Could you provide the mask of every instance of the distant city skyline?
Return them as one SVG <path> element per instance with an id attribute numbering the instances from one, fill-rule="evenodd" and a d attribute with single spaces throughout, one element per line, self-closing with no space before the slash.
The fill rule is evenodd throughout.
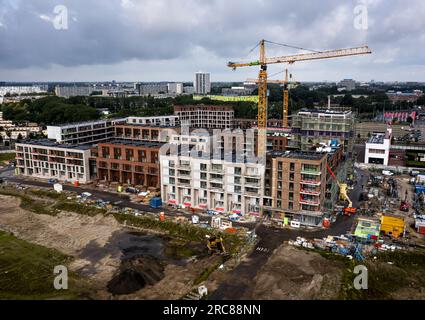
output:
<path id="1" fill-rule="evenodd" d="M 311 1 L 254 0 L 250 1 L 237 0 L 229 1 L 219 0 L 211 2 L 192 0 L 173 1 L 157 0 L 119 0 L 107 2 L 96 0 L 64 0 L 59 4 L 53 0 L 0 0 L 0 81 L 57 81 L 72 82 L 85 81 L 92 82 L 113 79 L 117 81 L 166 81 L 191 82 L 195 71 L 206 70 L 211 73 L 214 82 L 241 82 L 258 74 L 258 67 L 243 68 L 234 72 L 226 66 L 228 61 L 252 61 L 258 59 L 258 50 L 250 51 L 262 38 L 281 43 L 317 50 L 345 48 L 367 44 L 372 49 L 373 55 L 297 63 L 289 68 L 295 80 L 304 82 L 329 80 L 336 82 L 346 78 L 367 81 L 374 79 L 378 81 L 425 81 L 425 63 L 421 49 L 425 46 L 425 20 L 419 18 L 425 16 L 425 2 L 418 0 L 405 1 L 361 0 L 342 2 L 337 0 Z M 267 44 L 267 56 L 273 56 L 298 53 L 303 51 Z M 281 72 L 284 66 L 270 66 L 269 74 Z M 275 79 L 284 77 L 280 73 Z"/>

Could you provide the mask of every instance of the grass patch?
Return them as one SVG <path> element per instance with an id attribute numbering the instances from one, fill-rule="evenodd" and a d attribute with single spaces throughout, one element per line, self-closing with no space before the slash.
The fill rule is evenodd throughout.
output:
<path id="1" fill-rule="evenodd" d="M 105 209 L 97 208 L 90 206 L 78 203 L 65 201 L 61 201 L 57 203 L 53 206 L 54 210 L 73 212 L 84 215 L 93 216 L 100 214 L 104 215 L 108 211 Z"/>
<path id="2" fill-rule="evenodd" d="M 170 257 L 174 259 L 178 259 L 189 258 L 196 255 L 201 253 L 200 251 L 190 246 L 190 243 L 182 242 L 176 243 L 169 240 L 167 244 L 164 249 L 164 254 L 168 257 Z"/>
<path id="3" fill-rule="evenodd" d="M 66 265 L 73 259 L 56 250 L 50 249 L 21 240 L 10 234 L 0 231 L 0 299 L 73 299 L 78 298 L 80 292 L 83 290 L 79 279 L 73 274 L 69 272 L 68 290 L 56 290 L 53 285 L 54 277 L 56 276 L 53 272 L 55 266 L 60 265 Z"/>
<path id="4" fill-rule="evenodd" d="M 334 261 L 340 265 L 343 271 L 340 291 L 338 299 L 347 300 L 364 300 L 391 299 L 393 293 L 399 289 L 413 286 L 419 289 L 425 287 L 425 279 L 422 277 L 425 272 L 425 253 L 421 250 L 411 252 L 405 251 L 385 252 L 379 253 L 376 260 L 367 260 L 363 262 L 358 262 L 336 254 L 324 252 L 319 252 L 322 256 Z M 354 288 L 354 280 L 357 275 L 353 273 L 355 265 L 365 265 L 368 270 L 368 289 L 364 290 L 358 290 Z M 394 264 L 388 264 L 389 261 Z"/>
<path id="5" fill-rule="evenodd" d="M 47 203 L 37 200 L 35 200 L 29 196 L 24 194 L 23 192 L 20 192 L 16 190 L 10 189 L 0 188 L 0 194 L 8 196 L 12 196 L 17 197 L 21 199 L 20 207 L 23 209 L 33 212 L 37 214 L 45 214 L 54 216 L 58 213 L 57 212 L 49 207 Z"/>
<path id="6" fill-rule="evenodd" d="M 55 191 L 44 190 L 40 189 L 30 189 L 26 191 L 35 196 L 43 198 L 49 198 L 55 200 L 62 200 L 66 199 L 66 197 L 63 193 L 59 193 Z"/>
<path id="7" fill-rule="evenodd" d="M 8 162 L 15 159 L 15 153 L 0 153 L 0 163 L 4 162 Z"/>
<path id="8" fill-rule="evenodd" d="M 193 283 L 194 285 L 198 285 L 204 281 L 207 280 L 211 273 L 213 273 L 221 264 L 221 262 L 220 262 L 206 268 L 195 278 Z"/>

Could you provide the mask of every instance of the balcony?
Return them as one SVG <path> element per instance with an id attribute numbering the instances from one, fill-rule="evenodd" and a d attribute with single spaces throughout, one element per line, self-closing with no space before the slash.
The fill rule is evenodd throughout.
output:
<path id="1" fill-rule="evenodd" d="M 178 179 L 177 184 L 177 185 L 182 186 L 186 186 L 190 187 L 191 185 L 190 180 L 186 180 Z"/>
<path id="2" fill-rule="evenodd" d="M 306 169 L 302 168 L 301 170 L 301 174 L 317 175 L 321 175 L 321 171 L 312 169 Z"/>
<path id="3" fill-rule="evenodd" d="M 320 206 L 320 202 L 317 200 L 312 200 L 300 199 L 299 203 L 302 204 L 316 206 Z"/>
<path id="4" fill-rule="evenodd" d="M 245 187 L 254 188 L 260 188 L 260 183 L 249 182 L 245 182 Z"/>
<path id="5" fill-rule="evenodd" d="M 321 184 L 321 181 L 319 180 L 301 180 L 300 183 L 303 184 L 311 185 L 315 185 L 317 186 Z"/>
<path id="6" fill-rule="evenodd" d="M 178 171 L 177 175 L 180 177 L 185 177 L 190 178 L 191 176 L 191 174 L 186 171 Z"/>
<path id="7" fill-rule="evenodd" d="M 211 168 L 211 172 L 220 173 L 224 173 L 224 171 L 223 167 L 216 167 L 212 166 Z"/>
<path id="8" fill-rule="evenodd" d="M 302 194 L 310 195 L 319 196 L 321 192 L 319 191 L 321 190 L 313 190 L 305 189 L 301 189 L 300 192 Z"/>
<path id="9" fill-rule="evenodd" d="M 190 171 L 191 169 L 191 168 L 190 164 L 181 164 L 181 162 L 178 166 L 179 169 L 182 170 L 186 170 Z"/>
<path id="10" fill-rule="evenodd" d="M 249 171 L 247 170 L 245 174 L 246 176 L 253 177 L 261 177 L 261 174 L 257 171 Z"/>

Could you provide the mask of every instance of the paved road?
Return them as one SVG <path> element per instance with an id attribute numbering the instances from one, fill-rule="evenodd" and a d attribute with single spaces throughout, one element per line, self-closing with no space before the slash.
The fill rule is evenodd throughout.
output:
<path id="1" fill-rule="evenodd" d="M 80 193 L 85 192 L 90 192 L 95 197 L 111 203 L 117 203 L 117 206 L 123 208 L 127 207 L 138 210 L 148 212 L 158 213 L 162 211 L 169 215 L 177 215 L 177 213 L 182 214 L 181 211 L 172 210 L 164 208 L 152 208 L 148 205 L 131 202 L 129 196 L 124 194 L 119 194 L 101 190 L 90 189 L 82 187 L 77 187 L 69 185 L 63 185 L 64 190 Z M 352 219 L 342 216 L 337 218 L 336 222 L 332 224 L 330 228 L 326 230 L 321 230 L 313 232 L 307 231 L 284 229 L 269 227 L 264 227 L 271 232 L 275 232 L 276 229 L 288 239 L 294 238 L 299 235 L 310 238 L 329 234 L 338 235 L 345 234 L 350 228 L 352 224 Z M 12 176 L 6 178 L 8 181 L 25 185 L 46 188 L 52 188 L 52 185 L 46 182 L 26 179 Z M 255 227 L 255 223 L 240 223 L 234 222 L 234 226 L 244 226 L 252 229 Z M 191 213 L 185 213 L 186 216 L 191 216 Z M 351 192 L 359 192 L 356 188 Z M 0 176 L 4 175 L 0 172 Z M 207 220 L 202 218 L 201 220 Z M 354 198 L 353 203 L 355 204 Z"/>

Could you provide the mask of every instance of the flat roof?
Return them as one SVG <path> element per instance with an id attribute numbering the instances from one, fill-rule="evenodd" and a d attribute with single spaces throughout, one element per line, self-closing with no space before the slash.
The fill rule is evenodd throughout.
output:
<path id="1" fill-rule="evenodd" d="M 59 143 L 54 140 L 42 139 L 38 140 L 25 140 L 17 144 L 31 145 L 35 146 L 46 147 L 50 147 L 66 149 L 83 150 L 88 150 L 92 148 L 92 145 L 88 144 L 74 145 L 76 144 L 63 144 Z"/>
<path id="2" fill-rule="evenodd" d="M 139 147 L 160 147 L 165 144 L 163 143 L 157 142 L 139 141 L 135 140 L 117 139 L 112 139 L 107 141 L 99 142 L 98 145 L 110 144 L 117 145 L 121 145 Z"/>
<path id="3" fill-rule="evenodd" d="M 56 125 L 47 125 L 47 127 L 61 127 L 61 128 L 65 127 L 85 125 L 92 124 L 104 123 L 108 122 L 121 121 L 126 121 L 127 118 L 116 118 L 112 119 L 101 119 L 86 121 L 69 123 L 65 123 Z"/>
<path id="4" fill-rule="evenodd" d="M 124 123 L 116 124 L 116 126 L 121 126 L 128 127 L 133 126 L 138 127 L 153 128 L 151 129 L 158 128 L 162 129 L 169 128 L 180 128 L 180 126 L 174 125 L 157 125 L 153 124 L 139 123 L 128 122 Z"/>
<path id="5" fill-rule="evenodd" d="M 386 134 L 384 133 L 375 133 L 373 134 L 372 134 L 368 141 L 368 143 L 377 144 L 383 144 L 384 142 L 385 137 L 386 139 Z"/>
<path id="6" fill-rule="evenodd" d="M 305 108 L 298 110 L 298 113 L 309 113 L 318 114 L 320 113 L 332 115 L 347 115 L 351 113 L 353 112 L 350 110 L 344 110 L 326 109 L 316 109 L 310 108 L 312 109 Z"/>
<path id="7" fill-rule="evenodd" d="M 267 154 L 268 155 L 274 158 L 289 158 L 296 159 L 315 160 L 320 160 L 324 157 L 325 157 L 327 153 L 326 152 L 302 151 L 279 151 L 273 150 L 275 151 L 268 151 Z"/>
<path id="8" fill-rule="evenodd" d="M 237 153 L 233 151 L 227 153 L 221 152 L 217 154 L 213 152 L 192 150 L 189 148 L 186 150 L 182 150 L 182 145 L 175 145 L 169 147 L 162 156 L 167 156 L 188 157 L 196 159 L 209 160 L 214 160 L 221 161 L 229 163 L 250 164 L 258 164 L 256 156 L 252 156 L 245 154 Z"/>

